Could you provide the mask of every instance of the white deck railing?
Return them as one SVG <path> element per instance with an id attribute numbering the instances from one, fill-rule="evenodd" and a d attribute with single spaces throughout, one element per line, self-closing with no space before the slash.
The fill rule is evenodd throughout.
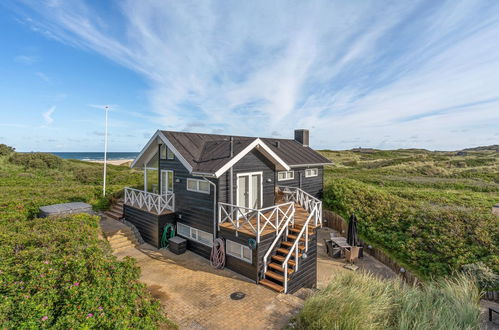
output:
<path id="1" fill-rule="evenodd" d="M 154 213 L 159 215 L 168 210 L 170 211 L 174 211 L 174 193 L 170 192 L 161 195 L 132 188 L 127 187 L 125 190 L 125 195 L 124 204 L 138 208 L 144 209 L 149 212 Z"/>
<path id="2" fill-rule="evenodd" d="M 218 221 L 219 225 L 227 222 L 232 224 L 232 226 L 236 231 L 236 236 L 243 226 L 250 229 L 255 234 L 257 243 L 260 243 L 260 236 L 266 228 L 271 227 L 278 231 L 286 224 L 290 221 L 294 221 L 294 211 L 295 213 L 294 203 L 290 201 L 290 202 L 259 209 L 253 209 L 221 202 L 218 203 Z"/>
<path id="3" fill-rule="evenodd" d="M 314 212 L 314 216 L 313 221 L 314 226 L 322 226 L 322 201 L 299 188 L 295 187 L 283 186 L 278 186 L 279 190 L 285 195 L 286 201 L 292 201 L 298 204 L 311 214 L 316 208 L 318 212 Z"/>

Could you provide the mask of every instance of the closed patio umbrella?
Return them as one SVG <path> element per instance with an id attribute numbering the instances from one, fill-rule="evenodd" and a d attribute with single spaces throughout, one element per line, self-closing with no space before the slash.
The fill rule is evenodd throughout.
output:
<path id="1" fill-rule="evenodd" d="M 357 230 L 357 219 L 355 215 L 356 214 L 352 214 L 349 220 L 348 224 L 347 243 L 352 246 L 358 246 L 360 242 L 358 237 Z"/>

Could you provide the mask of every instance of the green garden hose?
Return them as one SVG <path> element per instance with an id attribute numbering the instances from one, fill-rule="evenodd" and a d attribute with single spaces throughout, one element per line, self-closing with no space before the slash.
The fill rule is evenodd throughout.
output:
<path id="1" fill-rule="evenodd" d="M 162 235 L 160 244 L 161 248 L 167 248 L 169 243 L 169 239 L 173 238 L 175 235 L 175 229 L 173 225 L 169 223 L 167 224 L 166 224 L 163 230 L 163 234 Z"/>

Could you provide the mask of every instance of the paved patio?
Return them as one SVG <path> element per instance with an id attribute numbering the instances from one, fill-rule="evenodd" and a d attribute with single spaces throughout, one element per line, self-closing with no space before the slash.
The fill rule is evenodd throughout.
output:
<path id="1" fill-rule="evenodd" d="M 136 247 L 127 247 L 113 253 L 119 258 L 129 256 L 134 258 L 141 269 L 140 280 L 148 286 L 153 296 L 159 299 L 167 315 L 183 329 L 280 329 L 286 326 L 291 318 L 303 305 L 304 300 L 313 290 L 303 289 L 293 295 L 279 294 L 255 283 L 228 269 L 218 270 L 210 266 L 209 261 L 189 251 L 181 255 L 176 255 L 166 250 L 159 250 L 148 244 L 143 244 Z M 340 259 L 332 259 L 327 256 L 324 245 L 324 238 L 328 238 L 332 229 L 324 228 L 319 231 L 318 240 L 318 288 L 325 287 L 333 274 L 338 272 L 351 271 L 344 268 L 345 262 Z M 359 267 L 358 271 L 367 270 L 386 278 L 396 276 L 391 270 L 370 256 L 366 256 L 356 263 Z M 127 227 L 123 223 L 104 217 L 101 221 L 101 229 L 109 235 Z M 230 294 L 237 291 L 245 292 L 246 297 L 238 301 L 230 300 Z"/>
<path id="2" fill-rule="evenodd" d="M 303 300 L 296 296 L 277 293 L 254 283 L 234 272 L 227 269 L 219 270 L 212 268 L 207 260 L 189 251 L 181 255 L 176 255 L 168 251 L 159 250 L 148 244 L 143 244 L 138 246 L 126 248 L 114 253 L 119 259 L 128 256 L 135 258 L 141 270 L 140 280 L 147 285 L 154 296 L 159 299 L 167 315 L 183 329 L 281 329 L 287 324 L 289 320 L 302 306 Z M 104 232 L 112 232 L 118 230 L 123 224 L 115 220 L 105 219 L 100 222 Z M 243 291 L 247 297 L 237 301 L 230 299 L 230 294 L 236 291 Z"/>

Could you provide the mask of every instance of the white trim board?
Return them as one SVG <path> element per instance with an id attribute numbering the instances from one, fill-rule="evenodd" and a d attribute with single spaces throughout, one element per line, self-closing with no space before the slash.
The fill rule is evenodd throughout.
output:
<path id="1" fill-rule="evenodd" d="M 266 145 L 263 141 L 257 138 L 245 148 L 228 162 L 218 170 L 215 173 L 215 177 L 218 178 L 228 170 L 241 159 L 252 150 L 256 148 L 261 152 L 267 157 L 271 159 L 287 170 L 291 169 L 287 164 Z M 258 148 L 260 147 L 265 151 L 263 152 Z"/>
<path id="2" fill-rule="evenodd" d="M 130 166 L 132 169 L 136 166 L 140 159 L 150 152 L 149 149 L 154 141 L 158 138 L 169 148 L 180 161 L 188 171 L 190 173 L 192 172 L 193 168 L 163 134 L 160 130 L 157 130 L 155 134 L 151 138 L 144 148 L 142 150 L 137 157 Z M 148 162 L 152 157 L 152 156 L 148 157 Z M 154 157 L 154 154 L 156 151 L 153 154 Z"/>

